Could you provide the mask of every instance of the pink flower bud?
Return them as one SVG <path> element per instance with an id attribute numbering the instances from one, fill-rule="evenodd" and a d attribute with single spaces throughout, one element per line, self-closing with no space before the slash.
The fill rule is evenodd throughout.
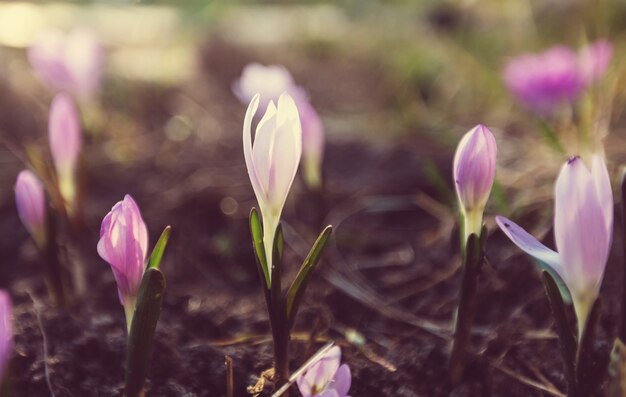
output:
<path id="1" fill-rule="evenodd" d="M 341 349 L 337 346 L 332 348 L 315 363 L 303 374 L 297 378 L 297 383 L 299 390 L 303 397 L 349 397 L 348 394 L 351 384 L 351 371 L 347 364 L 340 365 L 341 359 Z"/>
<path id="2" fill-rule="evenodd" d="M 0 382 L 5 375 L 5 373 L 12 354 L 13 344 L 13 312 L 11 299 L 8 293 L 4 290 L 0 290 Z"/>
<path id="3" fill-rule="evenodd" d="M 66 34 L 57 30 L 49 30 L 41 33 L 28 50 L 28 56 L 30 63 L 39 79 L 50 88 L 55 91 L 66 91 L 82 99 L 90 99 L 94 97 L 99 87 L 103 68 L 104 52 L 99 39 L 95 33 L 87 28 L 77 28 Z"/>
<path id="4" fill-rule="evenodd" d="M 453 174 L 457 196 L 459 200 L 462 213 L 465 219 L 465 235 L 466 239 L 472 232 L 480 235 L 483 212 L 491 191 L 495 176 L 497 148 L 495 138 L 489 129 L 482 125 L 478 125 L 464 135 L 459 143 L 454 157 Z"/>
<path id="5" fill-rule="evenodd" d="M 28 170 L 25 170 L 20 172 L 17 178 L 15 189 L 16 204 L 19 217 L 26 228 L 39 247 L 43 247 L 46 243 L 46 200 L 43 185 L 34 173 Z"/>
<path id="6" fill-rule="evenodd" d="M 117 284 L 120 301 L 125 308 L 129 327 L 135 305 L 137 293 L 144 273 L 148 247 L 148 238 L 147 229 L 137 205 L 130 195 L 126 195 L 123 200 L 115 204 L 111 210 L 103 219 L 100 232 L 100 239 L 97 246 L 97 250 L 101 258 L 110 264 Z"/>
<path id="7" fill-rule="evenodd" d="M 76 193 L 76 182 L 77 164 L 82 142 L 80 123 L 76 108 L 71 98 L 66 93 L 60 93 L 55 96 L 51 105 L 48 124 L 49 140 L 53 160 L 56 169 L 59 182 L 59 187 L 61 194 L 66 202 L 71 206 L 74 202 Z"/>
<path id="8" fill-rule="evenodd" d="M 319 116 L 309 101 L 302 101 L 297 103 L 300 115 L 302 130 L 302 149 L 305 181 L 310 188 L 319 188 L 322 181 L 322 165 L 324 146 L 324 128 Z"/>
<path id="9" fill-rule="evenodd" d="M 608 40 L 598 40 L 581 49 L 579 53 L 579 62 L 580 72 L 583 80 L 587 85 L 595 81 L 601 79 L 604 75 L 611 61 L 613 53 L 613 46 Z"/>
<path id="10" fill-rule="evenodd" d="M 251 141 L 252 120 L 258 108 L 260 99 L 259 95 L 255 95 L 247 110 L 244 122 L 243 133 L 243 150 L 248 173 L 261 211 L 264 231 L 264 242 L 267 258 L 268 266 L 271 270 L 272 250 L 275 232 L 288 194 L 296 174 L 301 157 L 302 147 L 302 136 L 299 113 L 295 103 L 289 94 L 283 92 L 278 101 L 278 106 L 275 106 L 273 100 L 269 102 L 265 114 L 256 127 L 254 148 Z"/>
<path id="11" fill-rule="evenodd" d="M 613 224 L 613 201 L 608 172 L 604 161 L 598 156 L 593 156 L 590 171 L 579 157 L 572 157 L 562 168 L 555 187 L 555 205 L 554 228 L 556 245 L 558 253 L 546 247 L 516 224 L 503 217 L 497 217 L 496 221 L 504 233 L 520 248 L 548 266 L 561 278 L 570 292 L 578 320 L 579 334 L 584 329 L 589 312 L 598 296 L 611 245 Z"/>

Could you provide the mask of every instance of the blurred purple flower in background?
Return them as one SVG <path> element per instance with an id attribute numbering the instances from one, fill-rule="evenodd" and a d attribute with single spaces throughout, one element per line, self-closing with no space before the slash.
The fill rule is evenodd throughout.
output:
<path id="1" fill-rule="evenodd" d="M 123 200 L 115 204 L 111 210 L 103 219 L 100 232 L 100 239 L 97 245 L 97 250 L 100 257 L 110 264 L 117 284 L 119 297 L 121 303 L 125 309 L 128 328 L 130 326 L 136 303 L 136 296 L 144 273 L 148 247 L 148 237 L 147 228 L 136 203 L 130 195 L 126 195 Z"/>
<path id="2" fill-rule="evenodd" d="M 515 98 L 526 107 L 538 113 L 546 114 L 551 112 L 560 105 L 574 102 L 593 81 L 600 79 L 604 75 L 612 56 L 612 46 L 608 41 L 600 40 L 580 50 L 579 54 L 564 46 L 556 46 L 537 54 L 524 54 L 516 57 L 508 62 L 505 66 L 503 75 L 506 86 Z"/>
<path id="3" fill-rule="evenodd" d="M 490 194 L 495 177 L 497 149 L 495 138 L 489 129 L 482 125 L 478 125 L 464 135 L 457 147 L 453 164 L 453 175 L 456 191 L 464 221 L 463 229 L 464 233 L 463 245 L 472 233 L 480 236 L 482 225 L 483 212 Z"/>
<path id="4" fill-rule="evenodd" d="M 33 239 L 40 248 L 44 247 L 47 239 L 46 234 L 46 200 L 43 185 L 37 176 L 31 170 L 23 170 L 18 175 L 15 187 L 15 192 L 16 204 L 19 217 Z"/>
<path id="5" fill-rule="evenodd" d="M 300 116 L 302 132 L 302 152 L 305 183 L 312 189 L 320 188 L 322 181 L 321 169 L 323 158 L 325 132 L 320 117 L 310 102 L 306 91 L 296 84 L 292 76 L 283 65 L 272 65 L 266 66 L 256 63 L 252 63 L 243 68 L 241 77 L 233 83 L 233 94 L 244 104 L 249 104 L 256 93 L 260 94 L 259 108 L 264 111 L 270 101 L 277 102 L 281 94 L 285 92 L 289 94 L 296 103 Z"/>
<path id="6" fill-rule="evenodd" d="M 9 294 L 4 290 L 0 290 L 0 381 L 4 378 L 6 370 L 12 354 L 13 344 L 13 321 L 12 317 L 13 315 L 12 302 Z"/>
<path id="7" fill-rule="evenodd" d="M 562 168 L 555 186 L 555 202 L 554 231 L 557 253 L 545 246 L 520 227 L 506 218 L 500 216 L 495 219 L 502 231 L 521 249 L 546 265 L 561 278 L 570 292 L 578 320 L 579 335 L 583 331 L 590 311 L 598 295 L 610 249 L 613 227 L 613 200 L 608 172 L 604 162 L 597 154 L 592 160 L 590 171 L 579 157 L 572 157 Z"/>
<path id="8" fill-rule="evenodd" d="M 336 346 L 332 348 L 315 363 L 303 374 L 297 378 L 297 383 L 299 390 L 303 397 L 349 397 L 348 393 L 351 385 L 351 371 L 347 364 L 340 365 L 341 359 L 341 351 L 340 347 Z"/>
<path id="9" fill-rule="evenodd" d="M 95 32 L 85 27 L 78 27 L 66 34 L 58 30 L 49 30 L 42 32 L 38 38 L 32 43 L 28 50 L 28 59 L 38 78 L 53 91 L 66 91 L 83 100 L 90 100 L 94 98 L 99 88 L 103 69 L 104 57 L 104 51 L 100 40 Z"/>

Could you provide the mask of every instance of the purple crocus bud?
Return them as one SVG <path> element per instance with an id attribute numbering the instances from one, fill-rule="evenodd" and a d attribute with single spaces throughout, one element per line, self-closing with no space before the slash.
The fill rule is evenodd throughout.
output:
<path id="1" fill-rule="evenodd" d="M 586 84 L 589 84 L 602 78 L 604 75 L 611 61 L 613 53 L 613 46 L 608 40 L 598 40 L 593 43 L 582 48 L 579 53 L 579 61 L 581 77 Z"/>
<path id="2" fill-rule="evenodd" d="M 56 169 L 59 185 L 59 189 L 62 196 L 71 212 L 75 203 L 76 193 L 76 184 L 77 164 L 82 142 L 80 123 L 76 108 L 70 96 L 64 93 L 59 93 L 54 98 L 51 105 L 48 124 L 49 140 L 53 160 Z"/>
<path id="3" fill-rule="evenodd" d="M 299 103 L 301 98 L 307 98 L 303 89 L 295 85 L 293 78 L 287 69 L 281 65 L 271 65 L 265 66 L 258 63 L 251 63 L 244 67 L 240 78 L 233 83 L 232 90 L 236 97 L 244 104 L 249 104 L 252 99 L 256 94 L 260 95 L 259 107 L 264 111 L 271 100 L 276 102 L 284 92 L 288 93 Z"/>
<path id="4" fill-rule="evenodd" d="M 464 221 L 464 244 L 472 233 L 480 236 L 482 225 L 483 212 L 490 194 L 495 177 L 497 148 L 495 138 L 489 129 L 482 125 L 478 125 L 464 135 L 459 143 L 455 154 L 453 166 L 453 175 L 456 191 Z"/>
<path id="5" fill-rule="evenodd" d="M 302 134 L 299 113 L 295 103 L 289 94 L 283 93 L 279 98 L 277 106 L 270 100 L 264 115 L 256 127 L 254 146 L 251 139 L 252 121 L 260 103 L 259 95 L 255 95 L 250 103 L 245 116 L 243 130 L 243 150 L 248 173 L 262 216 L 265 250 L 267 257 L 268 268 L 271 269 L 274 238 L 280 219 L 281 214 L 300 162 L 302 150 Z"/>
<path id="6" fill-rule="evenodd" d="M 15 187 L 16 204 L 19 217 L 33 239 L 40 248 L 44 247 L 47 239 L 46 234 L 46 200 L 43 185 L 36 175 L 31 170 L 23 170 L 18 175 Z"/>
<path id="7" fill-rule="evenodd" d="M 519 102 L 535 112 L 543 114 L 550 113 L 561 104 L 574 102 L 585 88 L 585 82 L 581 75 L 578 58 L 572 50 L 563 46 L 556 46 L 538 54 L 525 54 L 514 58 L 507 63 L 504 70 L 504 80 L 508 89 Z"/>
<path id="8" fill-rule="evenodd" d="M 138 206 L 130 195 L 126 195 L 123 200 L 115 204 L 111 210 L 103 219 L 100 232 L 100 239 L 97 246 L 97 250 L 101 258 L 110 264 L 117 284 L 119 299 L 125 309 L 128 327 L 130 327 L 136 302 L 137 293 L 144 273 L 148 247 L 148 239 L 147 228 L 143 220 Z"/>
<path id="9" fill-rule="evenodd" d="M 67 91 L 79 98 L 87 100 L 93 99 L 99 88 L 103 68 L 104 52 L 98 36 L 90 29 L 82 27 L 74 29 L 67 34 L 57 30 L 48 30 L 43 32 L 28 49 L 28 58 L 38 78 L 53 91 Z"/>
<path id="10" fill-rule="evenodd" d="M 554 229 L 557 252 L 546 247 L 516 224 L 503 217 L 497 217 L 496 221 L 504 233 L 520 248 L 546 265 L 564 282 L 570 293 L 578 321 L 579 337 L 585 328 L 589 313 L 598 296 L 611 245 L 613 224 L 613 200 L 608 171 L 602 158 L 596 155 L 592 159 L 590 171 L 579 157 L 572 157 L 562 168 L 555 187 L 555 206 Z"/>
<path id="11" fill-rule="evenodd" d="M 347 364 L 340 365 L 341 357 L 341 349 L 337 346 L 332 348 L 315 363 L 309 367 L 307 371 L 297 378 L 297 383 L 299 390 L 303 397 L 349 397 L 348 393 L 351 385 L 351 371 Z"/>
<path id="12" fill-rule="evenodd" d="M 12 354 L 13 344 L 13 312 L 11 299 L 8 293 L 4 290 L 0 290 L 0 381 L 4 378 L 6 370 Z"/>
<path id="13" fill-rule="evenodd" d="M 322 166 L 324 147 L 324 127 L 319 116 L 309 101 L 300 101 L 298 105 L 302 129 L 302 149 L 305 183 L 312 189 L 317 189 L 321 186 L 322 180 Z"/>

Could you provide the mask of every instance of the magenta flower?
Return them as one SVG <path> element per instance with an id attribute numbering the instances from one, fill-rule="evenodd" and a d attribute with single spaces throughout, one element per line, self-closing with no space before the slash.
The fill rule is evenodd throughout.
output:
<path id="1" fill-rule="evenodd" d="M 89 100 L 95 96 L 99 87 L 103 68 L 104 52 L 98 36 L 88 28 L 76 28 L 67 34 L 57 30 L 50 30 L 43 32 L 28 49 L 28 58 L 38 78 L 53 91 L 67 91 L 79 98 Z"/>
<path id="2" fill-rule="evenodd" d="M 478 125 L 464 135 L 459 143 L 455 154 L 453 166 L 453 175 L 456 191 L 464 221 L 464 243 L 473 232 L 480 237 L 482 225 L 483 212 L 490 194 L 495 177 L 497 148 L 495 138 L 489 129 L 482 125 Z"/>
<path id="3" fill-rule="evenodd" d="M 544 114 L 551 112 L 561 105 L 574 102 L 593 81 L 600 79 L 604 75 L 612 56 L 612 45 L 603 39 L 583 48 L 578 55 L 569 48 L 564 46 L 556 46 L 538 54 L 523 54 L 509 61 L 506 65 L 504 71 L 504 80 L 508 89 L 518 101 L 533 111 Z"/>
<path id="4" fill-rule="evenodd" d="M 50 148 L 58 179 L 60 193 L 71 212 L 75 203 L 76 195 L 76 187 L 77 165 L 82 143 L 80 123 L 76 108 L 70 96 L 64 93 L 59 93 L 54 98 L 51 105 L 49 116 L 48 128 Z"/>
<path id="5" fill-rule="evenodd" d="M 500 216 L 495 219 L 503 232 L 520 248 L 544 264 L 565 283 L 570 293 L 578 321 L 579 335 L 584 330 L 589 312 L 598 296 L 611 245 L 613 225 L 613 200 L 608 172 L 604 161 L 598 156 L 593 156 L 590 171 L 579 157 L 572 157 L 562 168 L 555 187 L 555 205 L 554 230 L 557 252 L 546 247 L 512 221 Z"/>
<path id="6" fill-rule="evenodd" d="M 97 246 L 97 250 L 101 258 L 110 264 L 117 284 L 120 302 L 125 308 L 128 328 L 130 326 L 136 302 L 137 293 L 144 273 L 148 248 L 148 239 L 147 228 L 143 220 L 138 206 L 130 195 L 126 195 L 123 200 L 115 204 L 111 210 L 103 219 L 100 232 L 100 239 Z"/>
<path id="7" fill-rule="evenodd" d="M 0 290 L 0 381 L 4 378 L 6 370 L 12 354 L 13 344 L 13 332 L 12 303 L 9 295 L 5 290 Z"/>
<path id="8" fill-rule="evenodd" d="M 340 365 L 341 359 L 341 350 L 338 346 L 334 346 L 303 374 L 297 378 L 297 383 L 299 390 L 303 397 L 349 397 L 348 393 L 351 385 L 351 371 L 347 364 Z"/>
<path id="9" fill-rule="evenodd" d="M 19 217 L 33 239 L 40 248 L 44 247 L 46 243 L 46 200 L 43 186 L 41 182 L 35 174 L 28 170 L 23 170 L 18 175 L 15 187 L 15 192 L 16 204 Z"/>

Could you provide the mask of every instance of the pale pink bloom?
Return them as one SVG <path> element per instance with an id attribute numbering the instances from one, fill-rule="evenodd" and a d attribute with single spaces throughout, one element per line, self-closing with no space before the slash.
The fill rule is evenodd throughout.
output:
<path id="1" fill-rule="evenodd" d="M 0 290 L 0 382 L 6 374 L 7 367 L 12 355 L 13 345 L 13 312 L 11 299 L 8 293 L 4 290 Z"/>
<path id="2" fill-rule="evenodd" d="M 260 100 L 259 95 L 255 95 L 249 105 L 245 117 L 243 129 L 243 150 L 248 173 L 261 211 L 264 231 L 264 244 L 267 256 L 268 268 L 271 269 L 273 243 L 275 234 L 286 199 L 296 174 L 301 157 L 302 147 L 302 135 L 299 114 L 295 103 L 289 94 L 283 93 L 279 98 L 277 106 L 270 100 L 264 115 L 257 125 L 253 146 L 251 137 L 252 131 L 252 121 L 257 111 Z"/>
<path id="3" fill-rule="evenodd" d="M 495 138 L 489 129 L 482 125 L 478 125 L 464 135 L 457 147 L 453 165 L 453 175 L 457 196 L 465 222 L 465 238 L 474 233 L 480 236 L 483 212 L 490 194 L 495 177 L 497 149 Z"/>
<path id="4" fill-rule="evenodd" d="M 349 397 L 348 393 L 351 385 L 351 371 L 347 364 L 340 365 L 341 359 L 341 350 L 337 345 L 331 349 L 315 363 L 303 374 L 297 378 L 297 383 L 299 390 L 303 397 Z"/>
<path id="5" fill-rule="evenodd" d="M 295 84 L 292 76 L 284 66 L 280 65 L 270 65 L 266 66 L 258 63 L 251 63 L 245 66 L 239 79 L 234 82 L 232 88 L 234 95 L 244 104 L 248 104 L 256 94 L 260 95 L 259 107 L 264 111 L 271 100 L 276 102 L 284 92 L 288 93 L 299 103 L 301 98 L 306 100 L 306 95 L 303 89 Z"/>
<path id="6" fill-rule="evenodd" d="M 100 83 L 103 69 L 104 57 L 104 51 L 101 43 L 96 33 L 90 29 L 84 27 L 80 27 L 72 30 L 67 34 L 55 29 L 46 30 L 32 43 L 28 50 L 28 58 L 38 78 L 53 91 L 64 91 L 69 92 L 73 95 L 82 99 L 92 99 L 97 93 Z"/>
<path id="7" fill-rule="evenodd" d="M 46 200 L 43 185 L 37 176 L 31 170 L 23 170 L 18 175 L 15 187 L 15 195 L 18 214 L 22 222 L 39 247 L 43 247 L 46 242 Z"/>
<path id="8" fill-rule="evenodd" d="M 127 319 L 132 318 L 132 312 L 135 306 L 137 293 L 144 273 L 148 251 L 148 237 L 147 228 L 136 203 L 130 195 L 126 195 L 123 200 L 115 204 L 111 210 L 103 219 L 100 231 L 100 239 L 97 245 L 97 250 L 100 257 L 110 264 L 117 284 L 120 303 L 124 305 L 127 312 Z"/>
<path id="9" fill-rule="evenodd" d="M 51 105 L 49 114 L 48 129 L 49 141 L 51 152 L 57 175 L 61 195 L 70 209 L 75 205 L 77 169 L 79 156 L 82 144 L 82 135 L 78 113 L 73 101 L 70 96 L 64 93 L 59 93 L 54 98 Z"/>
<path id="10" fill-rule="evenodd" d="M 542 244 L 516 224 L 503 217 L 497 217 L 496 221 L 504 233 L 520 248 L 546 265 L 564 282 L 570 292 L 578 320 L 580 334 L 584 328 L 589 312 L 598 296 L 611 245 L 613 225 L 613 200 L 608 172 L 604 161 L 598 156 L 593 156 L 590 171 L 579 157 L 573 157 L 562 168 L 555 187 L 555 203 L 554 232 L 557 251 L 552 250 Z"/>
<path id="11" fill-rule="evenodd" d="M 579 62 L 581 75 L 586 84 L 590 84 L 594 81 L 601 79 L 604 75 L 612 59 L 613 53 L 613 46 L 608 40 L 598 40 L 582 48 L 579 53 Z"/>
<path id="12" fill-rule="evenodd" d="M 302 129 L 302 144 L 305 181 L 310 188 L 318 188 L 322 182 L 322 165 L 324 150 L 324 142 L 325 138 L 324 127 L 320 118 L 313 106 L 307 101 L 298 102 L 298 107 Z"/>

